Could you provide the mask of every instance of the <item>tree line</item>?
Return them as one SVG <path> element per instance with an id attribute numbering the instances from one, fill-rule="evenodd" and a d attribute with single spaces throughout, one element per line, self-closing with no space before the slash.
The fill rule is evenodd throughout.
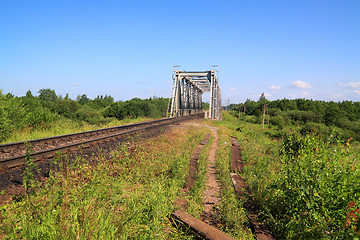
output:
<path id="1" fill-rule="evenodd" d="M 42 128 L 46 128 L 51 124 L 57 121 L 69 120 L 77 122 L 81 124 L 83 122 L 100 125 L 114 120 L 115 118 L 120 120 L 126 118 L 146 117 L 157 118 L 165 117 L 168 104 L 168 99 L 155 97 L 146 99 L 135 98 L 127 101 L 119 101 L 115 102 L 113 97 L 109 95 L 100 95 L 91 100 L 86 94 L 78 95 L 75 100 L 71 99 L 67 93 L 64 97 L 56 94 L 55 90 L 49 89 L 39 89 L 38 96 L 34 96 L 29 90 L 24 97 L 16 97 L 10 93 L 4 94 L 0 91 L 0 141 L 5 140 L 15 130 L 26 128 L 35 129 Z"/>
<path id="2" fill-rule="evenodd" d="M 280 130 L 289 125 L 299 126 L 302 133 L 315 133 L 327 137 L 335 134 L 344 139 L 353 138 L 360 142 L 360 102 L 349 101 L 345 100 L 340 102 L 305 99 L 296 99 L 292 100 L 286 99 L 282 99 L 271 101 L 267 100 L 263 94 L 258 101 L 253 101 L 248 99 L 242 104 L 233 104 L 229 107 L 237 117 L 241 116 L 244 120 L 255 123 L 261 123 L 263 117 L 264 105 L 267 104 L 268 108 L 269 122 L 271 126 L 275 126 Z"/>

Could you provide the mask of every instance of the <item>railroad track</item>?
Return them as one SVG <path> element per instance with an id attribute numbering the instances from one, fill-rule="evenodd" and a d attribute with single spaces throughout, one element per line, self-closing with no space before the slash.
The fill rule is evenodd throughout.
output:
<path id="1" fill-rule="evenodd" d="M 146 132 L 150 132 L 166 126 L 172 124 L 197 118 L 203 118 L 205 114 L 202 113 L 193 115 L 174 118 L 168 118 L 114 127 L 77 133 L 39 139 L 5 144 L 0 144 L 0 166 L 7 168 L 13 168 L 24 164 L 27 153 L 31 156 L 32 161 L 37 161 L 53 157 L 58 152 L 66 153 L 78 150 L 81 148 L 87 148 L 95 146 L 101 146 L 114 141 L 121 141 L 137 135 L 146 134 Z M 26 152 L 28 148 L 30 151 Z"/>

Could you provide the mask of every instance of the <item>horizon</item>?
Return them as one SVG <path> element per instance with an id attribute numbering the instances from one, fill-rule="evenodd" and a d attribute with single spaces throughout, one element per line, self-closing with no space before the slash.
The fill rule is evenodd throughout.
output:
<path id="1" fill-rule="evenodd" d="M 312 101 L 334 102 L 338 103 L 348 101 L 353 102 L 360 102 L 360 101 L 344 100 L 335 101 L 331 100 L 320 100 L 308 98 L 298 98 L 290 99 L 286 98 L 269 100 L 265 97 L 266 100 L 272 102 L 272 101 L 285 100 L 295 100 L 302 99 Z M 130 99 L 122 100 L 115 100 L 114 98 L 114 102 L 123 102 L 132 100 L 136 98 L 138 98 L 142 100 L 151 99 L 161 98 L 168 99 L 168 97 L 157 96 L 155 95 L 149 97 L 143 98 L 135 97 Z M 244 104 L 248 101 L 260 102 L 260 99 L 253 99 L 255 100 L 247 98 L 244 102 L 231 103 L 227 104 L 223 104 L 223 101 L 221 107 L 233 105 Z M 20 96 L 13 95 L 11 92 L 6 93 L 2 92 L 2 89 L 0 89 L 0 94 L 4 95 L 11 94 L 16 97 L 26 97 L 26 92 L 24 95 Z M 101 96 L 105 97 L 106 96 L 112 97 L 114 96 L 108 95 L 97 95 L 96 97 L 92 98 L 91 98 L 85 94 L 90 100 L 94 100 L 96 98 Z M 66 94 L 64 96 L 60 94 L 60 95 L 56 93 L 56 90 L 52 89 L 49 90 L 54 90 L 58 98 L 63 99 L 65 98 Z M 76 97 L 81 97 L 82 95 L 83 94 L 79 94 L 74 98 L 69 97 L 70 100 L 77 101 Z M 38 91 L 36 95 L 35 94 L 31 92 L 31 93 L 34 97 L 38 97 L 39 96 Z M 202 103 L 209 103 L 209 101 L 202 101 Z M 260 98 L 261 97 L 261 93 L 259 97 Z"/>

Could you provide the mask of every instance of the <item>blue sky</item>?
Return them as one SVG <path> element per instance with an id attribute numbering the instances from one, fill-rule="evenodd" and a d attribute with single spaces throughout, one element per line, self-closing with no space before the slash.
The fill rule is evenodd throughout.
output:
<path id="1" fill-rule="evenodd" d="M 111 95 L 117 100 L 127 100 L 135 97 L 146 98 L 154 96 L 170 97 L 172 65 L 180 65 L 182 70 L 209 70 L 214 63 L 219 65 L 219 79 L 224 103 L 240 103 L 247 99 L 258 100 L 263 91 L 270 100 L 286 98 L 290 99 L 299 98 L 340 101 L 345 100 L 360 101 L 360 0 L 333 0 L 235 1 L 93 1 L 5 1 L 0 2 L 0 89 L 5 93 L 10 92 L 17 96 L 23 96 L 30 89 L 35 96 L 40 88 L 54 89 L 56 93 L 63 96 L 67 93 L 74 99 L 82 93 L 93 99 L 98 95 Z"/>

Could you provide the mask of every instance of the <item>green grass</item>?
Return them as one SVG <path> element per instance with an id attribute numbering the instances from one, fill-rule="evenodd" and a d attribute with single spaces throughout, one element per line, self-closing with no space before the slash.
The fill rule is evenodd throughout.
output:
<path id="1" fill-rule="evenodd" d="M 171 239 L 192 239 L 193 235 L 188 235 L 172 225 L 170 214 L 174 209 L 174 200 L 179 197 L 180 190 L 184 185 L 188 171 L 189 159 L 196 146 L 205 135 L 205 130 L 193 128 L 188 131 L 180 131 L 160 137 L 155 140 L 148 140 L 140 145 L 134 144 L 129 148 L 125 145 L 121 145 L 110 153 L 101 153 L 93 157 L 96 164 L 89 164 L 79 156 L 69 167 L 65 168 L 60 166 L 58 171 L 52 173 L 44 187 L 33 186 L 32 192 L 25 195 L 22 201 L 2 206 L 0 212 L 0 238 L 13 239 Z M 66 159 L 65 155 L 60 157 Z"/>
<path id="2" fill-rule="evenodd" d="M 360 216 L 359 212 L 360 198 L 359 192 L 360 186 L 360 178 L 358 146 L 356 144 L 354 152 L 344 143 L 334 144 L 321 141 L 314 135 L 302 135 L 293 131 L 279 138 L 269 133 L 269 129 L 263 130 L 261 125 L 244 122 L 232 117 L 225 113 L 223 124 L 227 124 L 229 129 L 235 129 L 240 126 L 242 130 L 232 132 L 238 139 L 241 147 L 245 164 L 243 176 L 246 180 L 248 186 L 254 195 L 254 199 L 261 205 L 262 213 L 273 232 L 277 233 L 279 239 L 355 239 L 360 229 Z"/>
<path id="3" fill-rule="evenodd" d="M 211 145 L 214 139 L 212 136 L 209 140 L 208 144 L 203 147 L 199 156 L 198 161 L 198 171 L 195 177 L 196 181 L 193 187 L 190 192 L 189 202 L 187 208 L 187 212 L 193 216 L 199 219 L 201 214 L 204 209 L 203 202 L 204 193 L 206 189 L 207 174 L 208 160 L 208 156 Z M 208 132 L 209 130 L 205 128 Z"/>
<path id="4" fill-rule="evenodd" d="M 41 126 L 37 128 L 26 128 L 15 131 L 7 138 L 0 144 L 30 140 L 68 134 L 79 132 L 94 130 L 98 129 L 123 125 L 139 122 L 147 121 L 153 119 L 142 117 L 138 118 L 132 119 L 114 120 L 108 123 L 99 125 L 92 125 L 85 122 L 78 122 L 67 119 L 64 119 L 53 122 L 45 126 Z"/>
<path id="5" fill-rule="evenodd" d="M 231 153 L 232 145 L 230 136 L 233 136 L 239 126 L 233 121 L 229 121 L 229 119 L 234 120 L 230 115 L 225 113 L 223 116 L 223 121 L 219 122 L 213 121 L 206 121 L 211 125 L 218 127 L 218 136 L 219 136 L 216 154 L 216 166 L 221 186 L 221 202 L 217 210 L 218 214 L 218 220 L 220 224 L 220 228 L 225 232 L 238 239 L 254 239 L 254 237 L 250 230 L 247 217 L 247 213 L 243 206 L 243 202 L 240 202 L 235 192 L 230 174 Z"/>
<path id="6" fill-rule="evenodd" d="M 193 127 L 187 130 L 180 129 L 152 140 L 147 140 L 140 144 L 120 145 L 108 154 L 104 152 L 93 156 L 95 162 L 91 165 L 79 155 L 68 167 L 59 166 L 57 171 L 52 171 L 46 184 L 41 184 L 31 179 L 31 174 L 27 176 L 29 184 L 27 194 L 19 201 L 0 207 L 0 238 L 9 239 L 194 239 L 194 236 L 175 227 L 169 215 L 175 210 L 174 202 L 179 198 L 184 197 L 181 190 L 184 186 L 188 172 L 190 158 L 197 145 L 210 130 L 206 128 Z M 255 199 L 260 205 L 261 214 L 272 231 L 278 234 L 278 239 L 356 239 L 360 226 L 360 176 L 358 146 L 355 141 L 354 148 L 349 148 L 347 142 L 336 144 L 324 143 L 312 135 L 301 135 L 283 128 L 288 134 L 279 138 L 273 128 L 262 129 L 262 125 L 245 122 L 224 113 L 222 122 L 206 121 L 206 123 L 217 127 L 219 136 L 216 157 L 216 166 L 221 186 L 221 203 L 216 209 L 221 230 L 239 239 L 253 239 L 248 223 L 246 211 L 234 191 L 230 174 L 231 136 L 235 136 L 241 147 L 245 166 L 242 175 Z M 188 212 L 198 218 L 202 210 L 201 202 L 206 180 L 206 161 L 212 140 L 204 147 L 199 158 L 199 166 L 198 181 L 190 194 Z M 66 160 L 66 156 L 58 157 Z"/>

